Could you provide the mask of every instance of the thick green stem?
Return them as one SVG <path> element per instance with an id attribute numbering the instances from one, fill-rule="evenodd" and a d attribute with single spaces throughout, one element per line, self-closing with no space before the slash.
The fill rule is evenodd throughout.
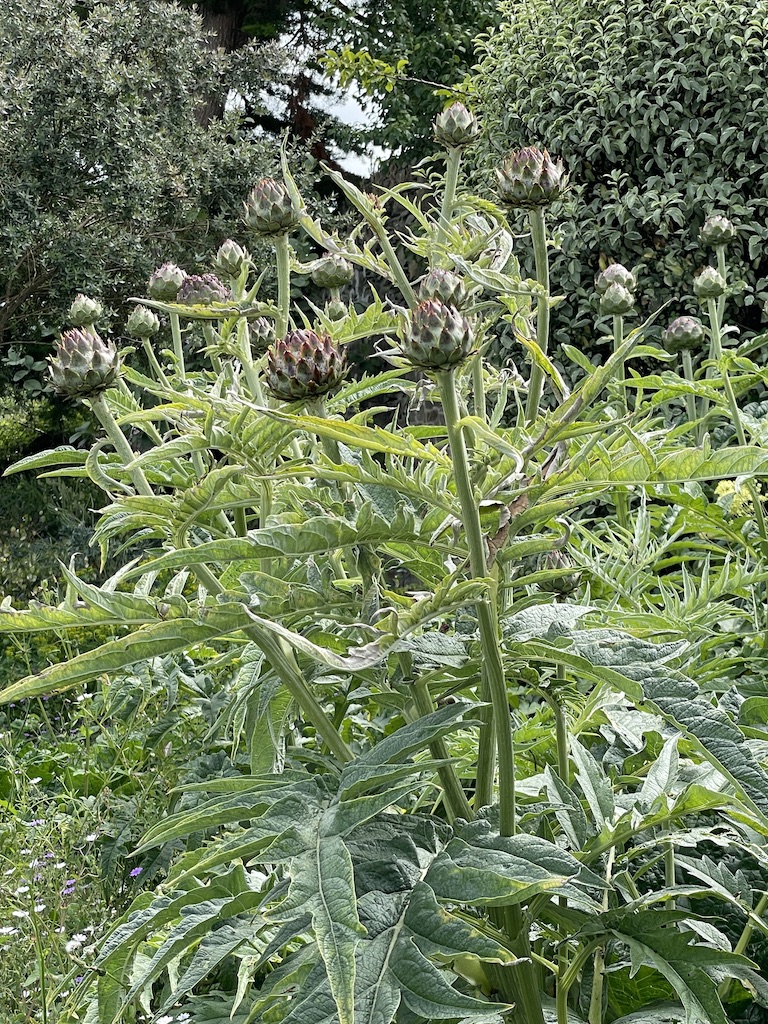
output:
<path id="1" fill-rule="evenodd" d="M 441 206 L 437 239 L 438 259 L 440 259 L 439 246 L 445 243 L 450 225 L 457 187 L 459 171 L 461 162 L 461 150 L 457 148 L 449 148 L 447 152 L 444 188 Z"/>
<path id="2" fill-rule="evenodd" d="M 727 281 L 726 245 L 716 246 L 716 254 L 718 271 L 722 278 Z M 722 325 L 724 318 L 726 296 L 724 294 L 717 299 L 718 317 L 719 321 Z"/>
<path id="3" fill-rule="evenodd" d="M 156 377 L 157 381 L 169 390 L 171 386 L 155 354 L 149 339 L 143 337 L 142 342 L 142 346 L 149 363 Z"/>
<path id="4" fill-rule="evenodd" d="M 672 840 L 667 840 L 664 844 L 665 886 L 672 889 L 676 883 L 676 873 L 675 850 Z M 669 910 L 674 910 L 676 905 L 676 900 L 670 900 L 667 905 Z"/>
<path id="5" fill-rule="evenodd" d="M 288 234 L 279 234 L 275 239 L 278 292 L 278 312 L 275 324 L 275 333 L 278 340 L 285 337 L 288 331 L 290 303 L 290 252 Z"/>
<path id="6" fill-rule="evenodd" d="M 171 329 L 174 355 L 177 366 L 177 372 L 179 377 L 182 381 L 186 379 L 186 375 L 183 345 L 180 322 L 179 317 L 177 313 L 170 313 L 169 317 Z"/>
<path id="7" fill-rule="evenodd" d="M 128 441 L 114 417 L 102 394 L 90 400 L 90 406 L 106 433 L 108 438 L 125 466 L 130 465 L 136 457 Z M 145 496 L 155 496 L 152 488 L 140 467 L 132 467 L 128 472 L 137 491 Z"/>
<path id="8" fill-rule="evenodd" d="M 476 606 L 482 652 L 482 675 L 485 688 L 490 698 L 493 715 L 481 725 L 481 745 L 495 734 L 498 752 L 500 827 L 501 835 L 511 836 L 516 833 L 515 765 L 512 728 L 503 663 L 501 655 L 498 618 L 495 607 L 488 598 L 477 601 Z M 459 427 L 460 413 L 454 370 L 439 372 L 438 377 L 453 465 L 454 476 L 469 551 L 471 572 L 476 579 L 488 577 L 485 549 L 478 507 L 473 492 L 464 437 Z M 516 967 L 494 971 L 503 994 L 510 992 L 516 1004 L 515 1018 L 528 1024 L 541 1024 L 543 1017 L 536 965 L 530 962 Z M 503 908 L 494 918 L 502 924 L 518 957 L 524 958 L 530 955 L 529 939 L 520 906 Z"/>
<path id="9" fill-rule="evenodd" d="M 541 288 L 541 293 L 538 297 L 537 307 L 536 342 L 541 352 L 546 354 L 548 350 L 550 313 L 549 276 L 549 269 L 544 212 L 543 208 L 538 207 L 529 211 L 529 219 L 534 252 L 536 279 Z M 532 366 L 525 412 L 527 423 L 534 423 L 538 416 L 544 381 L 544 373 L 535 361 Z"/>
<path id="10" fill-rule="evenodd" d="M 620 392 L 619 402 L 620 408 L 620 415 L 623 417 L 627 415 L 627 405 L 626 392 L 623 386 L 625 381 L 625 371 L 623 363 L 618 369 L 616 375 L 616 380 L 619 386 Z M 614 353 L 621 348 L 624 339 L 623 316 L 619 315 L 613 315 L 613 325 Z"/>
<path id="11" fill-rule="evenodd" d="M 682 354 L 683 371 L 685 379 L 694 385 L 695 381 L 692 359 L 692 355 L 690 350 L 684 350 Z M 692 393 L 686 395 L 685 399 L 687 415 L 690 423 L 695 423 L 698 417 L 696 402 L 696 396 Z M 697 436 L 699 443 L 702 441 L 697 428 Z"/>
<path id="12" fill-rule="evenodd" d="M 748 919 L 740 937 L 734 949 L 734 954 L 745 955 L 756 926 L 752 919 Z M 718 994 L 721 1001 L 725 1003 L 728 999 L 734 984 L 734 978 L 725 978 L 718 987 Z M 768 893 L 764 893 L 761 897 L 753 912 L 755 918 L 761 919 L 768 908 Z"/>
<path id="13" fill-rule="evenodd" d="M 603 944 L 596 950 L 595 957 L 592 988 L 588 1018 L 589 1024 L 602 1024 L 603 1010 L 603 996 L 605 965 L 605 948 Z M 605 876 L 607 885 L 610 885 L 614 862 L 616 854 L 616 847 L 612 847 L 608 853 Z M 606 888 L 603 896 L 602 905 L 604 911 L 608 911 L 609 901 L 609 888 Z"/>
<path id="14" fill-rule="evenodd" d="M 470 821 L 474 816 L 460 781 L 453 765 L 448 764 L 438 768 L 438 773 L 444 792 L 444 797 L 449 814 L 452 820 L 460 817 Z M 414 702 L 421 717 L 431 714 L 435 709 L 427 684 L 422 679 L 415 679 L 413 685 Z M 440 738 L 430 742 L 429 748 L 432 755 L 436 760 L 446 760 L 451 757 L 444 740 Z"/>
<path id="15" fill-rule="evenodd" d="M 473 409 L 474 415 L 484 422 L 487 422 L 487 417 L 486 402 L 482 355 L 478 351 L 472 359 L 472 375 Z"/>

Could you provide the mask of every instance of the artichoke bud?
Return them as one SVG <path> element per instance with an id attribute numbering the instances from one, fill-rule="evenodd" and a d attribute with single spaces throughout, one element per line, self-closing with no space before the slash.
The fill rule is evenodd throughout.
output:
<path id="1" fill-rule="evenodd" d="M 693 285 L 694 292 L 701 302 L 705 302 L 710 299 L 715 299 L 721 297 L 726 292 L 726 281 L 716 269 L 710 266 L 706 266 L 694 280 Z"/>
<path id="2" fill-rule="evenodd" d="M 574 565 L 572 560 L 568 554 L 558 549 L 555 549 L 547 553 L 539 567 L 544 570 L 557 570 L 561 575 L 539 582 L 539 590 L 561 596 L 568 596 L 578 589 L 581 579 L 581 573 Z"/>
<path id="3" fill-rule="evenodd" d="M 237 243 L 231 239 L 227 239 L 221 244 L 213 261 L 213 269 L 222 276 L 234 279 L 238 278 L 245 263 L 250 261 L 250 254 Z"/>
<path id="4" fill-rule="evenodd" d="M 567 185 L 567 177 L 561 160 L 553 161 L 546 150 L 542 151 L 534 147 L 527 147 L 520 150 L 511 152 L 496 171 L 499 192 L 502 203 L 513 208 L 532 209 L 549 205 L 565 192 Z"/>
<path id="5" fill-rule="evenodd" d="M 330 253 L 326 253 L 311 272 L 311 278 L 315 286 L 326 289 L 338 289 L 351 282 L 354 276 L 354 266 L 342 256 Z"/>
<path id="6" fill-rule="evenodd" d="M 53 356 L 49 358 L 49 373 L 52 385 L 59 394 L 69 398 L 81 398 L 96 397 L 110 387 L 117 378 L 119 371 L 119 360 L 117 350 L 111 342 L 105 342 L 96 332 L 75 328 L 64 333 L 56 344 Z"/>
<path id="7" fill-rule="evenodd" d="M 186 276 L 185 272 L 174 263 L 165 263 L 154 271 L 150 277 L 148 284 L 148 293 L 152 299 L 164 302 L 171 302 L 175 301 L 179 290 Z"/>
<path id="8" fill-rule="evenodd" d="M 273 396 L 282 401 L 290 402 L 318 397 L 338 386 L 345 374 L 345 352 L 336 348 L 329 334 L 319 335 L 308 329 L 291 330 L 283 339 L 278 339 L 267 353 L 267 364 L 266 384 Z"/>
<path id="9" fill-rule="evenodd" d="M 634 292 L 636 287 L 636 280 L 633 274 L 625 267 L 621 264 L 615 263 L 610 265 L 598 275 L 595 280 L 595 289 L 601 295 L 605 293 L 612 284 L 619 284 L 631 292 Z"/>
<path id="10" fill-rule="evenodd" d="M 467 298 L 467 291 L 463 280 L 454 272 L 440 268 L 434 268 L 427 273 L 420 283 L 418 291 L 419 300 L 437 299 L 446 305 L 461 309 Z"/>
<path id="11" fill-rule="evenodd" d="M 413 311 L 409 325 L 401 339 L 401 354 L 415 367 L 431 370 L 447 370 L 463 362 L 472 353 L 474 336 L 470 323 L 457 309 L 436 299 L 428 299 L 421 302 Z"/>
<path id="12" fill-rule="evenodd" d="M 127 333 L 133 337 L 144 339 L 151 337 L 159 331 L 160 325 L 159 319 L 153 311 L 146 307 L 138 304 L 131 313 L 126 323 L 126 327 Z"/>
<path id="13" fill-rule="evenodd" d="M 702 245 L 715 247 L 728 244 L 736 238 L 736 230 L 732 222 L 723 215 L 716 214 L 709 217 L 705 222 L 701 230 L 699 238 Z"/>
<path id="14" fill-rule="evenodd" d="M 260 355 L 266 352 L 267 348 L 275 342 L 275 333 L 273 325 L 271 321 L 264 317 L 260 317 L 249 323 L 249 332 L 252 348 Z"/>
<path id="15" fill-rule="evenodd" d="M 350 313 L 347 305 L 339 299 L 332 299 L 326 306 L 326 315 L 332 320 L 337 321 L 342 319 Z"/>
<path id="16" fill-rule="evenodd" d="M 600 297 L 600 310 L 603 314 L 616 315 L 624 315 L 632 310 L 636 301 L 631 291 L 626 287 L 618 283 L 612 283 Z"/>
<path id="17" fill-rule="evenodd" d="M 669 353 L 675 354 L 685 351 L 690 351 L 699 348 L 705 337 L 705 330 L 700 320 L 689 316 L 681 316 L 672 322 L 662 334 L 662 342 Z"/>
<path id="18" fill-rule="evenodd" d="M 283 184 L 275 179 L 266 177 L 259 180 L 251 191 L 245 204 L 244 223 L 261 235 L 270 236 L 289 233 L 299 223 L 299 217 Z"/>
<path id="19" fill-rule="evenodd" d="M 206 274 L 202 275 L 188 275 L 179 289 L 176 299 L 178 303 L 186 305 L 209 305 L 214 302 L 225 303 L 231 299 L 231 292 L 214 274 Z"/>
<path id="20" fill-rule="evenodd" d="M 76 328 L 91 326 L 103 316 L 103 308 L 100 302 L 81 293 L 76 296 L 71 305 L 68 312 L 68 320 Z"/>
<path id="21" fill-rule="evenodd" d="M 462 148 L 473 144 L 477 139 L 480 132 L 479 123 L 475 115 L 471 112 L 461 102 L 455 102 L 437 116 L 433 128 L 435 141 L 446 148 Z"/>

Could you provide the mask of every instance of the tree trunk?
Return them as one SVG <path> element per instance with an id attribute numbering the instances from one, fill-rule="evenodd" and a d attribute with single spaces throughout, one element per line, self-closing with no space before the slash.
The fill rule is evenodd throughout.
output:
<path id="1" fill-rule="evenodd" d="M 230 53 L 237 49 L 247 41 L 247 37 L 242 31 L 245 14 L 245 0 L 228 0 L 223 4 L 219 4 L 213 9 L 203 7 L 201 11 L 207 46 L 213 50 L 222 50 L 226 53 Z M 196 115 L 199 124 L 205 126 L 215 118 L 224 116 L 226 94 L 214 94 L 209 96 L 201 103 Z"/>

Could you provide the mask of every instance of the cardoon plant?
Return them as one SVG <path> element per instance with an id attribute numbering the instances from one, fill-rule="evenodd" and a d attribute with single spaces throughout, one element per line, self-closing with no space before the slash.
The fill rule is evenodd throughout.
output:
<path id="1" fill-rule="evenodd" d="M 216 254 L 215 268 L 228 282 L 163 266 L 131 318 L 131 332 L 149 346 L 160 315 L 171 320 L 171 365 L 144 376 L 126 361 L 118 381 L 116 353 L 92 333 L 70 332 L 51 364 L 52 380 L 94 409 L 106 433 L 87 453 L 68 448 L 33 456 L 13 468 L 88 474 L 106 493 L 95 542 L 130 550 L 135 557 L 99 589 L 64 567 L 68 598 L 58 607 L 1 605 L 0 630 L 116 628 L 116 639 L 5 689 L 3 702 L 63 691 L 159 654 L 211 658 L 233 671 L 210 732 L 228 751 L 228 770 L 192 785 L 145 837 L 138 853 L 179 851 L 157 893 L 143 892 L 103 939 L 98 959 L 68 999 L 70 1020 L 122 1021 L 143 1013 L 305 1024 L 442 1020 L 526 1022 L 726 1021 L 722 1003 L 763 985 L 744 954 L 765 904 L 696 853 L 697 844 L 728 845 L 768 864 L 760 838 L 768 833 L 768 782 L 754 738 L 755 722 L 696 681 L 721 653 L 686 633 L 669 562 L 704 515 L 689 494 L 715 480 L 768 474 L 768 454 L 741 434 L 718 450 L 698 447 L 651 415 L 676 379 L 631 377 L 637 400 L 617 418 L 606 389 L 621 376 L 645 330 L 623 331 L 635 284 L 623 269 L 600 281 L 603 310 L 614 318 L 614 352 L 597 368 L 573 352 L 585 376 L 571 392 L 546 352 L 549 291 L 543 212 L 565 187 L 563 167 L 537 148 L 513 153 L 499 170 L 500 205 L 461 192 L 461 152 L 477 134 L 473 115 L 453 106 L 437 121 L 435 137 L 446 149 L 446 174 L 436 196 L 410 197 L 401 185 L 372 199 L 334 172 L 328 174 L 360 216 L 360 229 L 341 240 L 311 216 L 285 164 L 283 182 L 259 181 L 245 205 L 245 227 L 275 240 L 278 301 L 262 301 L 246 250 L 230 239 Z M 678 522 L 659 604 L 628 614 L 602 588 L 606 570 L 581 541 L 606 528 L 605 495 L 619 488 L 639 496 L 617 536 L 634 538 L 623 567 L 633 568 L 649 519 Z M 318 287 L 341 288 L 351 268 L 386 281 L 398 299 L 338 310 L 290 302 L 292 273 L 316 273 Z M 530 378 L 484 361 L 484 340 L 510 322 L 532 358 Z M 530 214 L 538 281 L 521 281 L 504 210 L 520 206 Z M 373 338 L 392 368 L 375 376 L 346 374 L 345 347 L 362 338 Z M 404 205 L 416 225 L 406 243 L 420 265 L 412 281 L 386 225 L 388 205 Z M 744 928 L 735 951 L 696 905 L 713 894 L 739 914 Z M 440 394 L 444 423 L 416 426 L 400 414 L 424 385 Z M 193 372 L 185 367 L 182 324 L 203 324 L 210 365 Z M 300 230 L 325 253 L 321 269 L 299 263 L 290 238 Z M 640 970 L 652 996 L 633 981 Z M 538 412 L 545 386 L 550 410 Z"/>

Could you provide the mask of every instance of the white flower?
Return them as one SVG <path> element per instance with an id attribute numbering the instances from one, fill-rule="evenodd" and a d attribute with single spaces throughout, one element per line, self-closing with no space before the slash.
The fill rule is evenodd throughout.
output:
<path id="1" fill-rule="evenodd" d="M 29 912 L 22 910 L 12 910 L 12 916 L 17 918 L 22 919 L 29 917 Z"/>
<path id="2" fill-rule="evenodd" d="M 18 886 L 14 892 L 15 895 L 20 895 L 29 892 L 29 886 Z"/>

